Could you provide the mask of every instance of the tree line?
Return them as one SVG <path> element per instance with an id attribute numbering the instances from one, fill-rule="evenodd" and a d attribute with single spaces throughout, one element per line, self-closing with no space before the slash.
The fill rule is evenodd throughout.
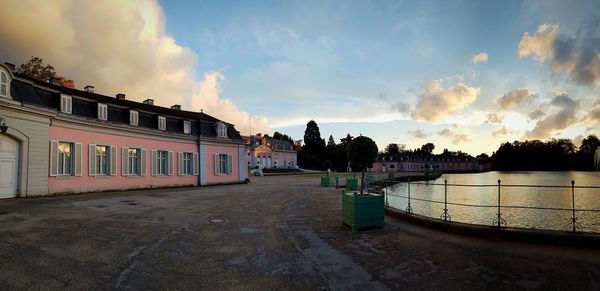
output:
<path id="1" fill-rule="evenodd" d="M 538 140 L 515 141 L 511 143 L 504 143 L 493 153 L 492 158 L 494 168 L 498 170 L 515 171 L 555 171 L 576 170 L 589 171 L 593 170 L 593 162 L 596 149 L 600 146 L 600 142 L 597 136 L 590 135 L 582 140 L 582 144 L 579 148 L 569 139 L 551 139 L 545 142 Z"/>
<path id="2" fill-rule="evenodd" d="M 501 144 L 491 157 L 484 153 L 477 155 L 476 158 L 492 162 L 493 169 L 509 171 L 559 171 L 572 170 L 589 171 L 593 170 L 593 163 L 595 151 L 600 145 L 600 141 L 596 135 L 590 135 L 582 140 L 582 144 L 579 148 L 569 139 L 551 139 L 547 141 L 531 140 L 508 142 Z M 317 123 L 311 119 L 307 124 L 304 136 L 304 144 L 298 152 L 298 164 L 305 168 L 313 169 L 345 171 L 348 165 L 348 147 L 354 137 L 348 134 L 337 143 L 331 134 L 326 142 L 321 136 Z M 433 143 L 428 142 L 416 149 L 407 150 L 404 145 L 389 143 L 381 153 L 398 154 L 432 155 L 435 148 Z M 440 155 L 444 157 L 469 157 L 470 155 L 461 151 L 450 151 L 445 148 Z"/>

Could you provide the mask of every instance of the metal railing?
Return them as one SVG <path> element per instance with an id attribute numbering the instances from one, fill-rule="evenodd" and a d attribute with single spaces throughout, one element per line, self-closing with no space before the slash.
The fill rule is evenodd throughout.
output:
<path id="1" fill-rule="evenodd" d="M 564 229 L 573 232 L 583 232 L 584 228 L 579 224 L 577 214 L 580 213 L 597 213 L 600 220 L 600 209 L 594 208 L 576 208 L 575 197 L 576 189 L 593 189 L 600 190 L 600 186 L 576 186 L 573 179 L 570 186 L 558 185 L 535 185 L 513 184 L 501 184 L 501 180 L 497 180 L 497 184 L 482 184 L 478 185 L 470 184 L 452 184 L 445 180 L 444 183 L 424 182 L 411 182 L 409 177 L 407 182 L 401 182 L 391 179 L 386 179 L 376 180 L 382 187 L 381 191 L 385 196 L 385 205 L 390 208 L 388 196 L 406 199 L 406 208 L 402 210 L 408 214 L 413 214 L 415 209 L 411 202 L 417 201 L 432 204 L 443 204 L 443 210 L 439 218 L 445 222 L 452 222 L 452 217 L 448 208 L 448 205 L 472 208 L 496 208 L 496 212 L 492 221 L 492 225 L 500 229 L 507 226 L 507 222 L 502 213 L 502 209 L 542 210 L 570 212 L 570 220 Z M 570 189 L 571 208 L 557 207 L 551 207 L 524 205 L 511 205 L 502 203 L 502 188 L 541 188 Z M 494 204 L 480 204 L 453 202 L 448 201 L 448 187 L 471 188 L 482 188 L 497 187 L 497 202 Z M 411 196 L 411 185 L 420 185 L 434 187 L 444 187 L 444 201 L 421 198 Z M 399 185 L 407 185 L 406 195 L 399 195 L 390 193 L 390 186 Z M 600 233 L 600 227 L 589 232 Z"/>

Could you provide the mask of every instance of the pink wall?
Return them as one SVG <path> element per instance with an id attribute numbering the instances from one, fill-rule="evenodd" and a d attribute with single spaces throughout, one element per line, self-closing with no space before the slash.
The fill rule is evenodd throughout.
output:
<path id="1" fill-rule="evenodd" d="M 50 126 L 50 140 L 57 140 L 82 144 L 82 176 L 54 177 L 49 177 L 49 193 L 71 193 L 107 190 L 120 190 L 140 188 L 193 185 L 197 185 L 198 176 L 178 176 L 178 152 L 188 152 L 197 153 L 197 146 L 195 142 L 189 143 L 183 143 L 162 141 L 108 134 Z M 88 154 L 88 144 L 116 146 L 117 150 L 116 154 L 117 174 L 113 176 L 89 176 L 88 165 L 89 161 Z M 146 176 L 123 176 L 121 172 L 121 147 L 131 147 L 147 149 L 146 164 Z M 153 149 L 173 151 L 173 176 L 152 176 L 151 170 Z"/>
<path id="2" fill-rule="evenodd" d="M 278 160 L 278 162 L 276 166 L 280 168 L 285 168 L 289 167 L 289 162 L 293 162 L 291 166 L 291 167 L 295 167 L 297 163 L 296 160 L 296 153 L 283 152 L 273 151 L 272 154 L 273 165 L 275 165 L 274 162 Z M 283 166 L 284 161 L 288 164 L 284 165 Z"/>
<path id="3" fill-rule="evenodd" d="M 239 155 L 239 150 L 238 145 L 233 145 L 229 146 L 223 145 L 203 145 L 206 149 L 207 156 L 206 158 L 206 177 L 207 179 L 206 184 L 218 184 L 240 182 L 239 163 L 240 160 Z M 215 175 L 215 163 L 214 158 L 215 154 L 228 154 L 232 155 L 232 169 L 230 175 Z M 244 170 L 248 166 L 244 165 Z M 201 169 L 203 172 L 205 169 Z M 245 154 L 245 151 L 242 153 Z"/>

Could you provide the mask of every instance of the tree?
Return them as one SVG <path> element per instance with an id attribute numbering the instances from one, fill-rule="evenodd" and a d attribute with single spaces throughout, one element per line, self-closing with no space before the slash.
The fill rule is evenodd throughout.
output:
<path id="1" fill-rule="evenodd" d="M 435 147 L 436 146 L 432 143 L 427 143 L 423 145 L 422 145 L 420 150 L 424 153 L 427 154 L 432 154 Z"/>
<path id="2" fill-rule="evenodd" d="M 299 156 L 299 162 L 302 162 L 305 167 L 318 168 L 322 167 L 321 159 L 322 161 L 325 148 L 325 140 L 321 138 L 321 136 L 318 125 L 315 121 L 312 120 L 307 123 L 307 125 L 304 136 L 304 145 L 302 148 L 303 155 Z"/>
<path id="3" fill-rule="evenodd" d="M 352 141 L 353 137 L 348 133 L 346 137 L 345 138 L 341 138 L 340 140 L 342 144 L 346 144 L 347 145 Z"/>
<path id="4" fill-rule="evenodd" d="M 348 154 L 353 167 L 357 167 L 362 171 L 361 179 L 361 183 L 360 192 L 361 196 L 364 192 L 365 168 L 370 167 L 377 156 L 378 150 L 376 143 L 371 139 L 365 136 L 360 136 L 354 139 L 350 143 L 348 147 Z"/>
<path id="5" fill-rule="evenodd" d="M 398 154 L 400 150 L 398 144 L 395 143 L 391 143 L 387 145 L 385 149 L 385 153 L 392 154 Z"/>
<path id="6" fill-rule="evenodd" d="M 327 143 L 327 147 L 333 146 L 337 145 L 335 143 L 335 141 L 332 135 L 330 135 L 330 136 Z"/>
<path id="7" fill-rule="evenodd" d="M 61 86 L 70 88 L 74 88 L 74 84 L 73 80 L 67 79 L 65 77 L 59 76 L 57 77 L 54 67 L 49 64 L 45 65 L 44 66 L 42 58 L 32 56 L 30 60 L 18 66 L 17 73 L 24 75 L 31 78 L 46 82 L 53 78 L 58 78 L 58 82 Z"/>
<path id="8" fill-rule="evenodd" d="M 600 146 L 600 140 L 594 135 L 589 135 L 588 137 L 583 139 L 579 151 L 584 153 L 593 155 L 598 147 Z"/>
<path id="9" fill-rule="evenodd" d="M 317 124 L 313 119 L 307 123 L 307 125 L 304 136 L 304 147 L 312 153 L 317 153 L 321 151 L 321 150 L 325 148 L 325 142 L 322 138 Z"/>

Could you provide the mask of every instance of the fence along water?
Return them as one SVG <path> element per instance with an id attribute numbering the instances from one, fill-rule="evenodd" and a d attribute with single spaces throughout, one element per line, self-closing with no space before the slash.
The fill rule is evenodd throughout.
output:
<path id="1" fill-rule="evenodd" d="M 586 203 L 586 197 L 593 196 L 596 201 L 600 201 L 600 186 L 579 186 L 572 180 L 570 185 L 544 185 L 502 184 L 501 179 L 495 184 L 463 184 L 449 183 L 445 179 L 444 183 L 428 182 L 399 182 L 385 178 L 382 182 L 392 186 L 384 188 L 387 206 L 411 213 L 416 213 L 449 222 L 454 218 L 461 222 L 474 224 L 491 225 L 501 228 L 507 226 L 521 228 L 528 228 L 558 230 L 577 232 L 591 232 L 600 233 L 600 205 L 593 203 Z M 533 204 L 523 205 L 515 204 L 510 197 L 516 197 L 524 189 L 529 189 L 526 199 L 517 199 L 522 202 L 538 202 Z M 443 188 L 443 201 L 438 191 Z M 584 195 L 578 199 L 583 200 L 577 203 L 577 197 Z M 498 195 L 492 198 L 492 193 Z M 531 193 L 537 193 L 534 198 Z M 556 201 L 560 203 L 551 203 Z"/>

